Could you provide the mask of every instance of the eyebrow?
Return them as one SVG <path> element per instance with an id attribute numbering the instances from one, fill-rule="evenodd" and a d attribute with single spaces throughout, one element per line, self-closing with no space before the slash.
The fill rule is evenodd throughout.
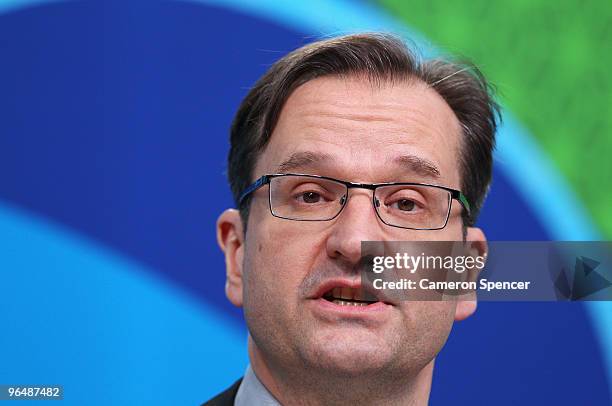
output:
<path id="1" fill-rule="evenodd" d="M 420 176 L 432 178 L 436 179 L 440 178 L 440 171 L 436 165 L 432 162 L 426 159 L 413 155 L 403 155 L 394 159 L 395 163 L 405 168 L 412 173 L 414 173 Z"/>
<path id="2" fill-rule="evenodd" d="M 297 152 L 293 154 L 287 159 L 284 161 L 276 168 L 279 173 L 284 173 L 293 171 L 297 169 L 301 169 L 318 164 L 327 163 L 333 161 L 332 155 L 325 153 L 316 153 L 308 151 L 302 152 Z"/>
<path id="3" fill-rule="evenodd" d="M 317 165 L 329 163 L 334 161 L 332 155 L 325 153 L 317 153 L 309 151 L 295 152 L 287 159 L 277 166 L 277 173 L 285 173 Z M 434 163 L 424 158 L 413 155 L 403 155 L 395 158 L 394 163 L 412 173 L 417 175 L 436 179 L 440 178 L 440 171 Z"/>

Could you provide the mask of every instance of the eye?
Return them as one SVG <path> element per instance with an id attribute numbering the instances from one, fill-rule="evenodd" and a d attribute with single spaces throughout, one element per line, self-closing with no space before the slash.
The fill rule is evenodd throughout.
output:
<path id="1" fill-rule="evenodd" d="M 310 191 L 302 193 L 299 197 L 306 203 L 318 203 L 321 199 L 321 195 L 318 193 Z"/>
<path id="2" fill-rule="evenodd" d="M 335 200 L 336 197 L 334 191 L 327 189 L 324 184 L 313 182 L 308 182 L 293 186 L 287 197 L 289 197 L 293 202 L 295 204 L 303 206 L 312 206 L 325 204 Z"/>
<path id="3" fill-rule="evenodd" d="M 414 211 L 416 207 L 416 204 L 414 200 L 406 199 L 401 199 L 397 201 L 390 205 L 391 207 L 399 209 L 400 211 L 404 211 L 409 212 Z"/>
<path id="4" fill-rule="evenodd" d="M 303 185 L 295 189 L 291 195 L 296 202 L 300 204 L 320 204 L 325 202 L 329 200 L 330 194 L 315 185 Z"/>
<path id="5" fill-rule="evenodd" d="M 427 210 L 427 199 L 420 191 L 413 188 L 403 188 L 398 190 L 394 190 L 394 192 L 385 198 L 385 206 L 398 213 L 409 214 L 414 214 L 422 212 L 423 210 Z"/>

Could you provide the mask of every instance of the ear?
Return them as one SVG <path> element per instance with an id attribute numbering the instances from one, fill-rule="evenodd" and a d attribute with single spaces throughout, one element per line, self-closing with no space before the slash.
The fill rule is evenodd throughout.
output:
<path id="1" fill-rule="evenodd" d="M 467 229 L 466 242 L 469 254 L 474 257 L 479 256 L 486 258 L 488 250 L 488 246 L 486 238 L 483 231 L 480 228 L 470 227 Z M 472 315 L 476 311 L 477 303 L 476 292 L 472 292 L 470 295 L 471 298 L 467 300 L 461 300 L 457 302 L 455 313 L 455 321 L 460 321 L 465 319 Z"/>
<path id="2" fill-rule="evenodd" d="M 226 283 L 225 287 L 226 295 L 230 302 L 236 306 L 241 307 L 243 303 L 243 269 L 244 247 L 244 237 L 241 217 L 239 211 L 235 209 L 226 209 L 219 217 L 216 224 L 217 236 L 217 241 L 225 256 L 226 274 Z"/>

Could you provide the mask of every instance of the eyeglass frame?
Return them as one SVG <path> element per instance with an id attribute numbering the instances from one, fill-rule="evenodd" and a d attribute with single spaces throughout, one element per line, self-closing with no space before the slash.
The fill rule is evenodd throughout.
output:
<path id="1" fill-rule="evenodd" d="M 466 196 L 459 190 L 444 186 L 434 184 L 411 182 L 363 183 L 346 181 L 330 177 L 318 175 L 294 173 L 277 173 L 263 175 L 247 187 L 240 196 L 238 202 L 238 206 L 241 207 L 247 197 L 262 187 L 270 183 L 272 179 L 287 176 L 299 176 L 315 178 L 327 180 L 342 184 L 346 187 L 347 191 L 346 198 L 337 214 L 330 218 L 321 220 L 311 219 L 296 219 L 280 216 L 274 213 L 272 206 L 271 188 L 269 188 L 268 195 L 268 200 L 270 212 L 274 217 L 294 221 L 331 221 L 338 217 L 348 203 L 348 195 L 349 189 L 355 188 L 373 190 L 372 200 L 377 216 L 385 225 L 398 228 L 416 230 L 440 230 L 447 226 L 452 206 L 452 200 L 457 200 L 465 210 L 469 220 L 471 213 L 470 204 Z M 444 190 L 450 193 L 450 200 L 444 224 L 440 227 L 432 228 L 421 228 L 405 227 L 387 223 L 380 214 L 377 206 L 380 202 L 376 197 L 376 189 L 385 186 L 423 186 L 432 187 Z"/>

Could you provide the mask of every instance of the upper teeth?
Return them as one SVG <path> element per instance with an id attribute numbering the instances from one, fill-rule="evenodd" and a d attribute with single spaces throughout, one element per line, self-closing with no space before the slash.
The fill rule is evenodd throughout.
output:
<path id="1" fill-rule="evenodd" d="M 365 292 L 361 289 L 356 289 L 348 287 L 337 287 L 332 289 L 331 294 L 327 294 L 335 299 L 342 299 L 362 301 L 372 301 L 371 298 L 366 296 Z"/>

